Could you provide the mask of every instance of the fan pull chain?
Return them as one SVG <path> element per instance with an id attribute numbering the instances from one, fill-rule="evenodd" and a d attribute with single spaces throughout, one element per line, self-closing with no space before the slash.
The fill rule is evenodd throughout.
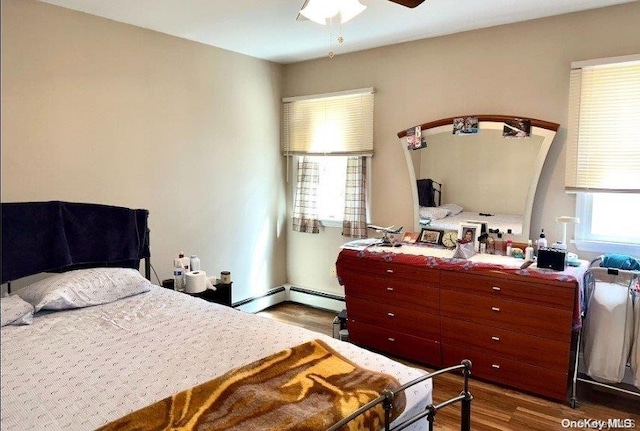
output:
<path id="1" fill-rule="evenodd" d="M 329 49 L 328 56 L 329 58 L 333 58 L 335 54 L 332 49 L 333 41 L 333 36 L 332 32 L 333 28 L 333 19 L 329 18 L 328 22 L 329 34 Z"/>
<path id="2" fill-rule="evenodd" d="M 328 57 L 332 58 L 336 55 L 332 48 L 333 46 L 333 18 L 328 18 L 329 36 L 329 48 Z M 344 44 L 344 38 L 342 35 L 342 24 L 341 18 L 338 27 L 338 34 L 337 41 L 339 45 Z"/>

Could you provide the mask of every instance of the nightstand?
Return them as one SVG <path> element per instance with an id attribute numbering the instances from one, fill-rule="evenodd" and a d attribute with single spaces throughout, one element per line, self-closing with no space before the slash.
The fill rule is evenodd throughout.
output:
<path id="1" fill-rule="evenodd" d="M 227 306 L 232 306 L 232 286 L 233 282 L 229 283 L 219 283 L 214 285 L 216 289 L 216 291 L 209 289 L 199 293 L 193 293 L 181 292 L 191 296 L 203 299 L 209 302 L 213 302 Z M 173 289 L 173 280 L 169 279 L 162 282 L 163 287 Z"/>
<path id="2" fill-rule="evenodd" d="M 232 282 L 227 284 L 223 283 L 215 284 L 216 291 L 209 289 L 199 293 L 186 293 L 189 295 L 203 299 L 209 302 L 213 302 L 227 306 L 232 306 Z"/>

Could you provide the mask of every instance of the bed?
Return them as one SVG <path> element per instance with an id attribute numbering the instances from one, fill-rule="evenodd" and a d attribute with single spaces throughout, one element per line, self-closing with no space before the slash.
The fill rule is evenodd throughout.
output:
<path id="1" fill-rule="evenodd" d="M 510 214 L 492 213 L 477 211 L 470 211 L 455 203 L 441 204 L 442 184 L 430 179 L 419 179 L 417 184 L 419 203 L 419 221 L 422 226 L 445 231 L 457 231 L 461 223 L 469 222 L 482 223 L 486 224 L 487 228 L 494 231 L 507 232 L 515 236 L 522 236 L 523 218 L 522 214 Z"/>
<path id="2" fill-rule="evenodd" d="M 136 262 L 149 261 L 149 236 L 145 210 L 56 202 L 3 205 L 3 282 L 43 271 L 57 273 L 2 298 L 1 359 L 2 416 L 0 426 L 4 431 L 32 429 L 63 430 L 124 429 L 164 429 L 178 415 L 182 429 L 395 429 L 399 426 L 414 430 L 432 428 L 436 410 L 458 401 L 464 405 L 460 429 L 469 429 L 471 396 L 466 382 L 471 369 L 468 362 L 430 374 L 353 345 L 301 328 L 270 320 L 154 285 L 137 271 Z M 433 406 L 431 377 L 445 371 L 463 372 L 465 379 L 462 395 L 437 406 Z M 331 415 L 315 407 L 329 403 Z M 123 217 L 116 223 L 108 222 L 114 212 Z M 43 249 L 58 251 L 43 259 Z M 68 236 L 72 224 L 79 234 Z M 117 233 L 126 224 L 127 236 Z M 124 246 L 113 244 L 125 237 Z"/>

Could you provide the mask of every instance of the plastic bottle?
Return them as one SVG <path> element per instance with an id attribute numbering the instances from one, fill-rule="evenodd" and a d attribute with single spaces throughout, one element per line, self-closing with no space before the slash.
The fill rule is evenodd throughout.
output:
<path id="1" fill-rule="evenodd" d="M 532 240 L 528 240 L 528 244 L 525 250 L 525 261 L 533 261 L 533 256 L 534 248 L 533 250 Z"/>
<path id="2" fill-rule="evenodd" d="M 190 260 L 187 256 L 186 258 L 184 252 L 181 251 L 178 256 L 178 259 L 180 259 L 185 274 L 190 271 Z"/>
<path id="3" fill-rule="evenodd" d="M 512 257 L 512 245 L 513 241 L 510 239 L 508 239 L 506 243 L 506 256 Z"/>
<path id="4" fill-rule="evenodd" d="M 186 273 L 190 271 L 190 260 L 187 256 L 186 258 L 184 252 L 181 251 L 178 256 L 183 268 L 183 279 L 182 283 L 183 287 L 186 286 Z"/>
<path id="5" fill-rule="evenodd" d="M 494 254 L 497 255 L 505 255 L 505 243 L 503 239 L 502 240 L 503 234 L 502 232 L 497 232 L 497 237 L 494 242 Z"/>
<path id="6" fill-rule="evenodd" d="M 199 271 L 200 269 L 200 259 L 196 256 L 198 255 L 191 255 L 190 258 L 190 270 L 193 271 Z"/>
<path id="7" fill-rule="evenodd" d="M 174 290 L 179 291 L 184 291 L 184 269 L 182 265 L 182 262 L 180 258 L 174 260 Z"/>
<path id="8" fill-rule="evenodd" d="M 548 243 L 546 237 L 544 233 L 544 229 L 542 229 L 537 243 L 538 249 L 538 250 L 541 248 L 546 248 Z"/>

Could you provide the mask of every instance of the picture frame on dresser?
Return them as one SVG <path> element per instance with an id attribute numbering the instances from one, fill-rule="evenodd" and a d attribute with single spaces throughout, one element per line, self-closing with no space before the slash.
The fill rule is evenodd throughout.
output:
<path id="1" fill-rule="evenodd" d="M 460 242 L 467 242 L 472 241 L 474 245 L 474 251 L 479 253 L 479 237 L 482 233 L 482 224 L 476 223 L 464 222 L 460 222 L 458 229 L 458 237 Z M 471 236 L 469 239 L 469 235 Z"/>
<path id="2" fill-rule="evenodd" d="M 428 228 L 422 228 L 418 241 L 421 243 L 436 244 L 441 244 L 442 238 L 444 232 L 440 230 Z"/>

